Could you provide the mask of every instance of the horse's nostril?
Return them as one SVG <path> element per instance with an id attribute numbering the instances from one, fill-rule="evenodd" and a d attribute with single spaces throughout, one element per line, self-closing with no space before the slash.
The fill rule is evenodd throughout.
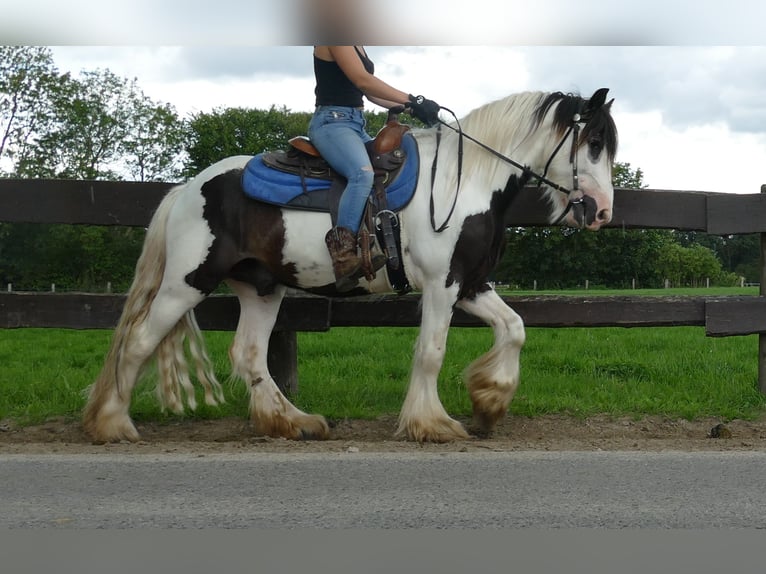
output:
<path id="1" fill-rule="evenodd" d="M 600 222 L 605 223 L 610 221 L 611 219 L 611 214 L 610 210 L 606 209 L 603 209 L 597 213 L 597 220 Z"/>

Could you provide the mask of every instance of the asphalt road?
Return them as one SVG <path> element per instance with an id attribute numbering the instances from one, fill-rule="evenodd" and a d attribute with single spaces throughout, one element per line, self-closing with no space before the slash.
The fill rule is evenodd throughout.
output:
<path id="1" fill-rule="evenodd" d="M 689 453 L 668 452 L 490 452 L 486 453 L 412 454 L 335 453 L 331 454 L 141 455 L 0 455 L 0 528 L 143 528 L 396 529 L 573 528 L 750 529 L 766 527 L 766 452 Z"/>

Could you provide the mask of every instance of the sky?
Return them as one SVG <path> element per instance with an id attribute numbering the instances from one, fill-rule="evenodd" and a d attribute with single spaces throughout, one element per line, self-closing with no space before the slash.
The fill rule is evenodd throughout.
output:
<path id="1" fill-rule="evenodd" d="M 63 3 L 27 0 L 24 10 L 13 11 L 0 25 L 0 34 L 15 43 L 51 46 L 58 70 L 74 72 L 103 68 L 138 81 L 139 85 L 153 100 L 170 103 L 183 115 L 232 106 L 265 108 L 283 105 L 294 111 L 309 111 L 314 107 L 311 45 L 326 37 L 366 45 L 380 78 L 403 91 L 423 95 L 463 115 L 475 107 L 516 92 L 528 90 L 576 92 L 588 97 L 596 88 L 609 87 L 620 140 L 617 160 L 641 169 L 650 188 L 755 193 L 766 183 L 766 46 L 761 46 L 760 22 L 766 21 L 766 3 L 729 0 L 724 11 L 720 2 L 656 0 L 609 2 L 598 0 L 575 2 L 540 0 L 534 3 L 505 0 L 473 0 L 469 2 L 394 0 L 289 0 L 245 3 L 238 0 L 216 0 L 215 9 L 195 0 L 155 2 L 113 0 L 107 15 L 100 4 L 79 0 Z M 333 16 L 327 30 L 309 11 L 318 9 Z M 339 27 L 354 8 L 353 26 Z"/>

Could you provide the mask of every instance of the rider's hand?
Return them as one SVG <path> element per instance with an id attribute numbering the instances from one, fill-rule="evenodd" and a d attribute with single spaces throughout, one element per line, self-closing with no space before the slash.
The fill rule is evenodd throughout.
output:
<path id="1" fill-rule="evenodd" d="M 408 106 L 410 110 L 411 115 L 430 127 L 438 123 L 439 122 L 438 113 L 441 107 L 435 101 L 427 99 L 422 96 L 417 96 L 409 95 L 409 102 Z"/>

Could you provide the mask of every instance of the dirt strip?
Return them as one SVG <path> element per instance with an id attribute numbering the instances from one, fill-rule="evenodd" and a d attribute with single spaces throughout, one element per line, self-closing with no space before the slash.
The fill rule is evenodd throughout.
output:
<path id="1" fill-rule="evenodd" d="M 421 444 L 409 442 L 394 437 L 396 417 L 384 417 L 374 420 L 347 420 L 331 421 L 331 438 L 325 441 L 293 441 L 257 436 L 245 420 L 232 418 L 201 421 L 187 420 L 164 423 L 137 423 L 142 439 L 139 443 L 94 444 L 84 433 L 79 421 L 51 420 L 39 425 L 21 427 L 8 420 L 0 421 L 0 454 L 27 453 L 122 453 L 129 454 L 174 452 L 198 454 L 256 452 L 466 452 L 478 450 L 507 451 L 645 450 L 650 451 L 678 450 L 683 451 L 766 450 L 766 418 L 753 421 L 732 420 L 724 422 L 713 418 L 691 421 L 651 417 L 639 419 L 598 416 L 584 419 L 564 416 L 542 416 L 533 418 L 508 417 L 490 438 L 476 438 L 444 444 Z"/>

